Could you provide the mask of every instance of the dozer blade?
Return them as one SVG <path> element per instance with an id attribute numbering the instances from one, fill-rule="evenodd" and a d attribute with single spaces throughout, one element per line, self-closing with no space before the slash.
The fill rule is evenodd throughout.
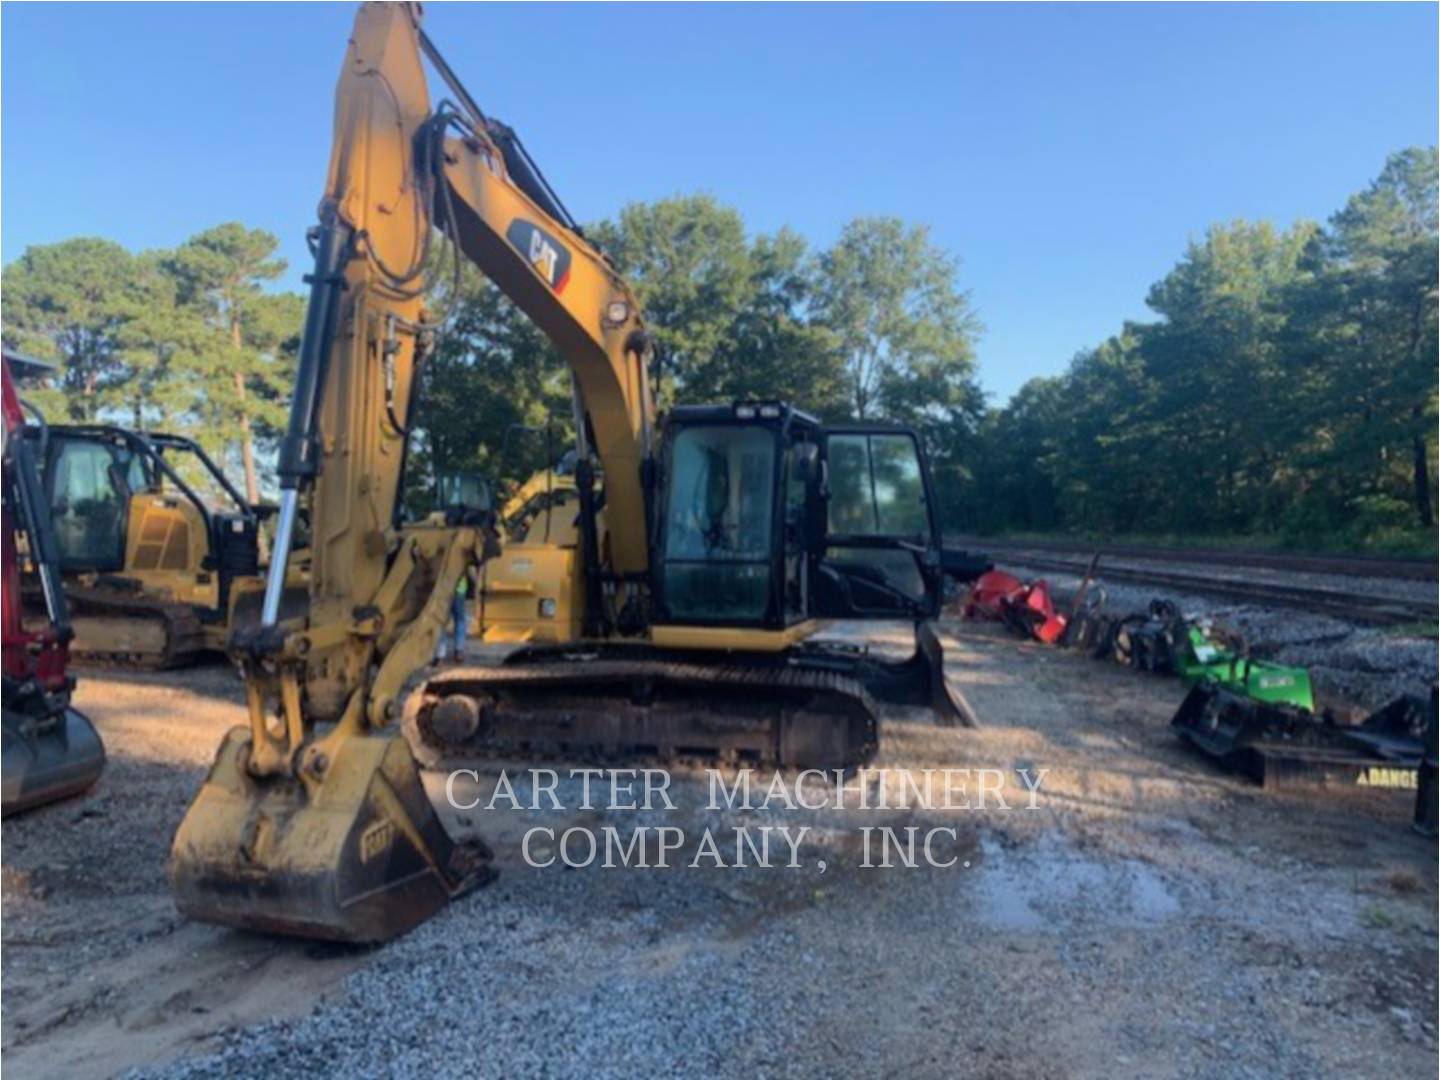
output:
<path id="1" fill-rule="evenodd" d="M 962 693 L 947 680 L 944 671 L 944 650 L 933 623 L 927 620 L 916 625 L 916 660 L 925 670 L 919 681 L 929 690 L 929 705 L 938 723 L 943 726 L 980 727 L 979 721 L 972 707 Z"/>
<path id="2" fill-rule="evenodd" d="M 491 852 L 479 843 L 456 844 L 446 833 L 424 791 L 412 754 L 402 739 L 378 734 L 356 735 L 342 741 L 319 779 L 257 778 L 246 769 L 251 735 L 243 726 L 228 733 L 208 777 L 177 831 L 171 851 L 170 878 L 178 909 L 189 918 L 258 931 L 358 943 L 387 941 L 430 917 L 453 898 L 489 880 Z"/>
<path id="3" fill-rule="evenodd" d="M 8 708 L 3 714 L 3 793 L 0 803 L 0 817 L 84 792 L 97 780 L 105 765 L 105 754 L 99 735 L 89 720 L 74 709 L 66 708 L 61 712 L 40 720 Z"/>

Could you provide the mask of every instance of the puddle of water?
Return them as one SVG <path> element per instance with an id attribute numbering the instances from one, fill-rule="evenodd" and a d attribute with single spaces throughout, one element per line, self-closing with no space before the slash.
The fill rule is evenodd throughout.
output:
<path id="1" fill-rule="evenodd" d="M 1062 929 L 1070 924 L 1147 925 L 1178 915 L 1181 904 L 1157 872 L 1146 863 L 1123 859 L 1102 860 L 1081 855 L 1050 839 L 1018 848 L 1008 848 L 988 837 L 981 842 L 981 858 L 965 886 L 980 921 L 994 928 L 1024 930 Z"/>

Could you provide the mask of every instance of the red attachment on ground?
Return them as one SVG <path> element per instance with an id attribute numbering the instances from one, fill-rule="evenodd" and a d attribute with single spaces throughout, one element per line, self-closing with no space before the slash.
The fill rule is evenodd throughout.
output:
<path id="1" fill-rule="evenodd" d="M 1023 598 L 1023 604 L 1026 614 L 1026 623 L 1035 637 L 1042 642 L 1049 644 L 1055 642 L 1062 634 L 1066 625 L 1065 617 L 1056 614 L 1049 592 L 1047 583 L 1042 580 L 1036 580 L 1026 591 Z"/>
<path id="2" fill-rule="evenodd" d="M 1066 619 L 1055 612 L 1046 581 L 1038 580 L 1028 585 L 1012 575 L 993 569 L 976 579 L 964 609 L 964 617 L 1004 621 L 1040 641 L 1049 644 L 1058 640 L 1066 626 Z"/>
<path id="3" fill-rule="evenodd" d="M 977 618 L 995 621 L 1003 619 L 1006 602 L 1025 593 L 1026 585 L 1010 574 L 997 570 L 991 570 L 979 576 L 974 582 L 964 609 L 964 618 Z"/>

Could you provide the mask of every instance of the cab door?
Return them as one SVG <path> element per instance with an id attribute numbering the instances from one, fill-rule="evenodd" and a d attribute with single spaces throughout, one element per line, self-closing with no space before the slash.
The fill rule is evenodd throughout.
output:
<path id="1" fill-rule="evenodd" d="M 812 535 L 824 537 L 812 551 L 814 611 L 821 618 L 928 618 L 938 613 L 941 601 L 941 538 L 928 463 L 913 429 L 879 425 L 848 425 L 823 428 L 820 435 L 820 467 Z"/>
<path id="2" fill-rule="evenodd" d="M 101 438 L 51 436 L 45 479 L 61 571 L 114 573 L 124 569 L 126 537 L 132 486 L 138 479 L 142 491 L 144 472 L 137 458 Z"/>

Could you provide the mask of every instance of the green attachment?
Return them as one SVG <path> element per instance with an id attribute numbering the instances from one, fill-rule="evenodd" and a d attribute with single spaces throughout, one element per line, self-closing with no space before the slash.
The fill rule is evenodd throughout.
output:
<path id="1" fill-rule="evenodd" d="M 1313 712 L 1315 707 L 1309 669 L 1249 658 L 1238 653 L 1212 636 L 1205 627 L 1192 624 L 1188 629 L 1187 645 L 1177 658 L 1177 672 L 1187 688 L 1206 681 L 1217 683 L 1226 690 L 1266 703 L 1288 704 Z"/>

